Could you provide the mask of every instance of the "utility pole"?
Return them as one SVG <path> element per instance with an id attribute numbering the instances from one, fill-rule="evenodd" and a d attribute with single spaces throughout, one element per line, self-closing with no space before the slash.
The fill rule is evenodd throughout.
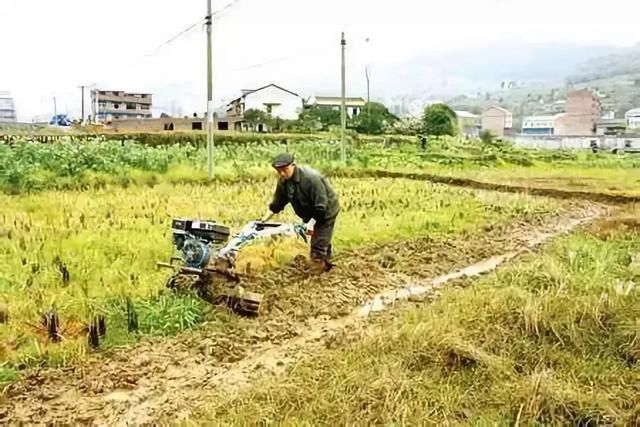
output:
<path id="1" fill-rule="evenodd" d="M 367 65 L 365 66 L 365 70 L 367 89 L 367 116 L 370 117 L 370 80 L 369 67 L 370 51 L 371 50 L 367 49 Z M 370 40 L 369 36 L 365 40 L 366 43 L 369 44 Z"/>
<path id="2" fill-rule="evenodd" d="M 81 124 L 84 123 L 84 116 L 85 100 L 84 98 L 85 86 L 83 85 L 80 86 L 81 90 L 81 118 Z"/>
<path id="3" fill-rule="evenodd" d="M 85 123 L 84 122 L 85 110 L 85 88 L 90 88 L 96 85 L 93 83 L 89 85 L 83 85 L 77 86 L 82 89 L 81 90 L 81 113 L 82 117 L 81 124 Z"/>
<path id="4" fill-rule="evenodd" d="M 370 83 L 369 68 L 367 65 L 365 68 L 366 79 L 367 87 L 367 115 L 370 116 Z"/>
<path id="5" fill-rule="evenodd" d="M 344 32 L 342 32 L 341 35 L 341 98 L 342 96 L 341 105 L 341 144 L 342 160 L 343 164 L 346 164 L 345 138 L 346 122 L 346 102 L 345 98 L 346 94 L 345 85 L 345 54 L 346 42 Z"/>
<path id="6" fill-rule="evenodd" d="M 53 99 L 54 107 L 54 122 L 57 126 L 57 107 L 56 98 L 54 95 Z"/>
<path id="7" fill-rule="evenodd" d="M 207 90 L 208 94 L 207 101 L 207 152 L 208 174 L 210 180 L 213 176 L 213 157 L 214 135 L 213 102 L 212 67 L 212 0 L 207 0 L 207 14 L 206 18 L 207 32 Z"/>

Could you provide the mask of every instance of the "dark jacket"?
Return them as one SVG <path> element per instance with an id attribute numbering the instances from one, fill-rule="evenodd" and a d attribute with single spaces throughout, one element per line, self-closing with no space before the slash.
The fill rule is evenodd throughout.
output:
<path id="1" fill-rule="evenodd" d="M 312 168 L 296 166 L 293 176 L 288 180 L 279 179 L 275 191 L 272 202 L 268 208 L 274 213 L 278 213 L 282 211 L 288 203 L 291 203 L 295 213 L 306 223 L 312 218 L 319 222 L 334 218 L 339 213 L 340 209 L 338 197 L 324 176 Z"/>

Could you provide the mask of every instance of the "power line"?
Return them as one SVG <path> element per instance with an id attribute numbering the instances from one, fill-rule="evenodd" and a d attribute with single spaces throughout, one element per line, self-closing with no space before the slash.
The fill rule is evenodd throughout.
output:
<path id="1" fill-rule="evenodd" d="M 314 50 L 309 48 L 306 48 L 292 55 L 276 58 L 242 67 L 235 68 L 230 70 L 235 72 L 258 68 L 268 65 L 285 61 L 290 60 L 297 59 L 305 57 L 317 55 L 319 53 L 328 53 L 333 50 L 328 46 L 317 47 L 318 48 Z"/>
<path id="2" fill-rule="evenodd" d="M 306 55 L 292 55 L 294 56 L 290 56 L 282 57 L 267 61 L 250 65 L 249 66 L 233 69 L 233 71 L 243 71 L 251 69 L 258 68 L 287 60 L 299 58 L 303 56 L 308 56 Z"/>
<path id="3" fill-rule="evenodd" d="M 149 57 L 155 55 L 161 49 L 166 46 L 170 44 L 174 41 L 187 33 L 195 28 L 200 24 L 205 22 L 205 18 L 199 20 L 169 39 L 157 47 L 152 53 L 145 55 L 145 57 Z"/>
<path id="4" fill-rule="evenodd" d="M 236 5 L 240 0 L 233 0 L 233 1 L 229 3 L 224 7 L 223 8 L 216 11 L 211 14 L 212 17 L 222 13 L 227 10 Z"/>
<path id="5" fill-rule="evenodd" d="M 159 50 L 168 45 L 172 43 L 179 38 L 184 35 L 188 33 L 195 28 L 201 24 L 206 26 L 207 17 L 200 19 L 187 27 L 163 43 L 158 46 L 152 53 L 145 55 L 145 57 L 149 57 L 155 55 Z M 213 18 L 215 16 L 221 14 L 232 7 L 237 4 L 241 0 L 234 0 L 228 4 L 224 7 L 216 11 L 212 12 L 210 16 Z"/>

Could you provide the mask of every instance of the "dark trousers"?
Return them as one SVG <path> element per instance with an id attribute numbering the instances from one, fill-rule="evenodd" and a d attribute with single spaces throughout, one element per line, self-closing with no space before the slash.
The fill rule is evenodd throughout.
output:
<path id="1" fill-rule="evenodd" d="M 337 217 L 333 217 L 316 223 L 314 226 L 314 232 L 311 238 L 311 259 L 322 260 L 328 262 L 330 262 L 332 254 L 332 240 L 334 228 Z"/>

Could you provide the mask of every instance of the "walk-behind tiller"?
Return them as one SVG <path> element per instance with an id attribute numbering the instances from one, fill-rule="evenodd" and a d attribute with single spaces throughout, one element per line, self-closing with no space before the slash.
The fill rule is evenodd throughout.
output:
<path id="1" fill-rule="evenodd" d="M 240 284 L 240 278 L 235 269 L 236 261 L 239 251 L 244 247 L 258 240 L 279 236 L 299 236 L 306 242 L 305 226 L 301 224 L 286 224 L 273 222 L 251 221 L 236 235 L 229 240 L 230 230 L 227 226 L 208 220 L 174 218 L 172 222 L 173 244 L 181 255 L 171 257 L 170 262 L 158 262 L 157 266 L 174 269 L 174 273 L 166 282 L 167 287 L 174 290 L 187 289 L 197 290 L 199 296 L 211 303 L 224 303 L 236 312 L 247 315 L 257 315 L 262 299 L 262 294 L 245 291 Z"/>

